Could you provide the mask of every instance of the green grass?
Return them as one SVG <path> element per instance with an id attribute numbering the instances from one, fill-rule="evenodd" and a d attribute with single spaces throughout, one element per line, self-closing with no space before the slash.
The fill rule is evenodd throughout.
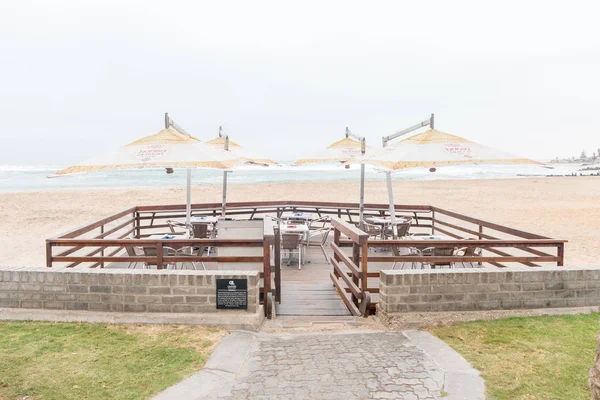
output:
<path id="1" fill-rule="evenodd" d="M 587 314 L 514 318 L 463 323 L 432 329 L 432 333 L 438 336 L 466 358 L 477 369 L 481 371 L 486 383 L 487 393 L 490 399 L 506 400 L 523 399 L 552 399 L 587 400 L 591 397 L 588 385 L 588 373 L 593 365 L 596 343 L 596 336 L 600 327 L 598 320 L 600 313 Z"/>
<path id="2" fill-rule="evenodd" d="M 72 323 L 14 322 L 0 322 L 0 399 L 20 399 L 27 396 L 31 399 L 145 399 L 178 382 L 202 368 L 209 354 L 225 332 L 221 329 L 186 326 L 131 325 L 112 325 Z"/>

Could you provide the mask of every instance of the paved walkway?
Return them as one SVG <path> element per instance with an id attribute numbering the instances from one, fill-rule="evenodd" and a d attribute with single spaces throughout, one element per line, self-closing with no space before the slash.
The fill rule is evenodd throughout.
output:
<path id="1" fill-rule="evenodd" d="M 483 382 L 477 373 L 461 357 L 442 342 L 425 332 L 410 331 L 403 333 L 377 332 L 373 333 L 329 334 L 275 334 L 240 332 L 229 335 L 216 349 L 204 370 L 157 396 L 154 400 L 187 399 L 216 399 L 220 400 L 257 399 L 408 399 L 484 399 Z M 436 353 L 432 358 L 429 352 Z"/>

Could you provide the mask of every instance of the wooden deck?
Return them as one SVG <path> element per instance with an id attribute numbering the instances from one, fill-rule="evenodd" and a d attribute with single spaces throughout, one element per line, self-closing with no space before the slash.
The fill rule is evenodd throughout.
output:
<path id="1" fill-rule="evenodd" d="M 351 314 L 336 291 L 329 277 L 332 267 L 326 261 L 320 249 L 312 246 L 308 251 L 307 262 L 299 270 L 297 262 L 292 262 L 288 267 L 284 261 L 281 266 L 281 304 L 276 303 L 276 316 L 350 316 Z"/>

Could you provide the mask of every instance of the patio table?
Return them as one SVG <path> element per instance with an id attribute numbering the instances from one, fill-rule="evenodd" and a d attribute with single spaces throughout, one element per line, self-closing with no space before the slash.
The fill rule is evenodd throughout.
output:
<path id="1" fill-rule="evenodd" d="M 298 220 L 309 221 L 315 218 L 313 213 L 301 212 L 283 212 L 281 216 L 282 221 L 283 220 Z"/>

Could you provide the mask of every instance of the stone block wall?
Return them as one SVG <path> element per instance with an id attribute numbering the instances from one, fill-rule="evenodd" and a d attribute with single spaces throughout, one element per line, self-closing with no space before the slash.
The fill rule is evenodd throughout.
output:
<path id="1" fill-rule="evenodd" d="M 25 269 L 2 267 L 0 271 L 0 307 L 54 310 L 82 310 L 111 312 L 160 313 L 234 313 L 242 314 L 256 313 L 259 308 L 259 271 L 229 271 L 161 270 L 103 269 L 69 269 L 29 268 Z M 216 278 L 248 278 L 248 310 L 216 310 Z"/>
<path id="2" fill-rule="evenodd" d="M 522 268 L 415 270 L 396 270 L 380 271 L 380 299 L 377 312 L 382 316 L 414 312 L 472 311 L 485 310 L 537 309 L 548 308 L 598 306 L 600 302 L 600 267 L 533 267 L 526 270 Z"/>

